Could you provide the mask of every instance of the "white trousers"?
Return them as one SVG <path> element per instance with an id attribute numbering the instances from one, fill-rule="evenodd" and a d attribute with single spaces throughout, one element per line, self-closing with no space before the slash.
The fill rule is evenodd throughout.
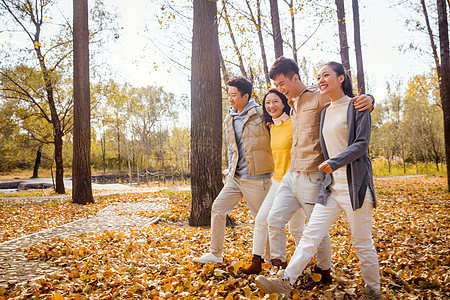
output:
<path id="1" fill-rule="evenodd" d="M 296 249 L 285 272 L 284 276 L 294 283 L 301 274 L 313 256 L 322 238 L 328 234 L 328 230 L 341 214 L 345 212 L 350 227 L 352 244 L 360 263 L 361 274 L 367 286 L 376 291 L 380 292 L 380 279 L 378 257 L 372 238 L 372 230 L 373 200 L 369 189 L 368 189 L 364 203 L 362 207 L 354 211 L 351 204 L 346 177 L 344 168 L 343 172 L 339 170 L 333 173 L 333 183 L 331 186 L 332 193 L 327 199 L 326 205 L 317 204 L 311 216 L 299 245 Z"/>
<path id="2" fill-rule="evenodd" d="M 281 184 L 281 183 L 272 178 L 272 184 L 268 193 L 265 198 L 263 203 L 260 208 L 255 219 L 254 233 L 253 238 L 253 249 L 252 254 L 261 256 L 262 257 L 271 258 L 269 246 L 265 249 L 267 244 L 268 236 L 268 216 L 274 201 L 276 193 Z M 289 229 L 293 237 L 294 237 L 295 245 L 298 245 L 304 230 L 306 217 L 303 210 L 299 209 L 292 217 L 289 222 Z"/>
<path id="3" fill-rule="evenodd" d="M 274 202 L 268 216 L 268 223 L 270 247 L 270 251 L 272 258 L 277 258 L 286 262 L 286 234 L 285 225 L 298 210 L 302 210 L 307 219 L 309 220 L 312 212 L 324 178 L 324 173 L 320 171 L 308 172 L 296 172 L 288 170 L 283 179 L 275 196 Z M 322 237 L 323 239 L 318 250 L 317 257 L 317 266 L 322 269 L 326 270 L 331 268 L 331 243 L 329 235 L 327 234 Z"/>
<path id="4" fill-rule="evenodd" d="M 224 238 L 226 227 L 226 215 L 232 211 L 232 210 L 241 199 L 244 198 L 254 218 L 255 217 L 269 190 L 271 185 L 271 179 L 267 177 L 266 178 L 250 179 L 244 179 L 228 176 L 226 184 L 216 198 L 212 206 L 211 217 L 211 238 L 210 251 L 217 255 L 221 255 L 223 250 Z"/>

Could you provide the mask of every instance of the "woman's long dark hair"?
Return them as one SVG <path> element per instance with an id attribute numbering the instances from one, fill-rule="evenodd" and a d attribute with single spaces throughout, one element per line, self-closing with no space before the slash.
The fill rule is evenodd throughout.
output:
<path id="1" fill-rule="evenodd" d="M 344 94 L 350 97 L 354 97 L 353 91 L 352 82 L 350 77 L 345 70 L 342 64 L 332 61 L 327 63 L 326 62 L 325 66 L 331 66 L 332 69 L 336 72 L 338 76 L 343 75 L 344 75 L 344 80 L 341 85 L 343 90 Z"/>
<path id="2" fill-rule="evenodd" d="M 263 113 L 266 124 L 269 123 L 273 123 L 273 119 L 266 110 L 265 105 L 265 101 L 268 95 L 271 93 L 278 95 L 282 101 L 282 102 L 284 105 L 283 112 L 290 116 L 290 111 L 291 109 L 288 103 L 288 100 L 285 95 L 276 90 L 277 89 L 272 88 L 267 91 L 263 98 L 262 105 L 263 109 Z"/>

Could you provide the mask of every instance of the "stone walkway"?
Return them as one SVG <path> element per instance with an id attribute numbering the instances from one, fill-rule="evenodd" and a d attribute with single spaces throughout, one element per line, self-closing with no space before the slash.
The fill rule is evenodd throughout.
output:
<path id="1" fill-rule="evenodd" d="M 53 238 L 65 238 L 69 236 L 92 232 L 93 233 L 107 231 L 121 231 L 127 228 L 134 227 L 143 227 L 157 222 L 159 218 L 145 218 L 138 215 L 140 211 L 151 211 L 165 209 L 162 198 L 156 198 L 146 202 L 120 203 L 111 205 L 100 211 L 96 215 L 81 219 L 70 223 L 5 242 L 0 244 L 0 287 L 6 287 L 10 284 L 19 284 L 31 280 L 35 280 L 47 274 L 58 270 L 58 267 L 50 265 L 43 261 L 34 260 L 30 260 L 25 257 L 22 249 L 25 249 L 37 242 Z"/>

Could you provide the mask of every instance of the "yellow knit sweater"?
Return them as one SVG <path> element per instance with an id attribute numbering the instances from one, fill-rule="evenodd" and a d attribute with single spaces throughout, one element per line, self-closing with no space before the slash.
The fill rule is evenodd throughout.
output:
<path id="1" fill-rule="evenodd" d="M 272 125 L 270 130 L 271 140 L 271 147 L 274 160 L 275 166 L 273 177 L 276 181 L 280 182 L 290 166 L 291 158 L 291 152 L 290 152 L 292 145 L 292 125 L 290 117 L 289 119 L 279 125 Z"/>

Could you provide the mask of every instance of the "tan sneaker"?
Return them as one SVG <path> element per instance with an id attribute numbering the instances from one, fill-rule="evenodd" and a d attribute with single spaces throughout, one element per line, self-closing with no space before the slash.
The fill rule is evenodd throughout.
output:
<path id="1" fill-rule="evenodd" d="M 282 279 L 277 277 L 275 278 L 266 278 L 266 277 L 262 275 L 258 275 L 255 280 L 256 285 L 258 286 L 261 291 L 267 294 L 274 293 L 278 294 L 279 296 L 283 296 L 289 299 L 292 289 L 293 291 L 293 287 L 288 279 Z"/>

